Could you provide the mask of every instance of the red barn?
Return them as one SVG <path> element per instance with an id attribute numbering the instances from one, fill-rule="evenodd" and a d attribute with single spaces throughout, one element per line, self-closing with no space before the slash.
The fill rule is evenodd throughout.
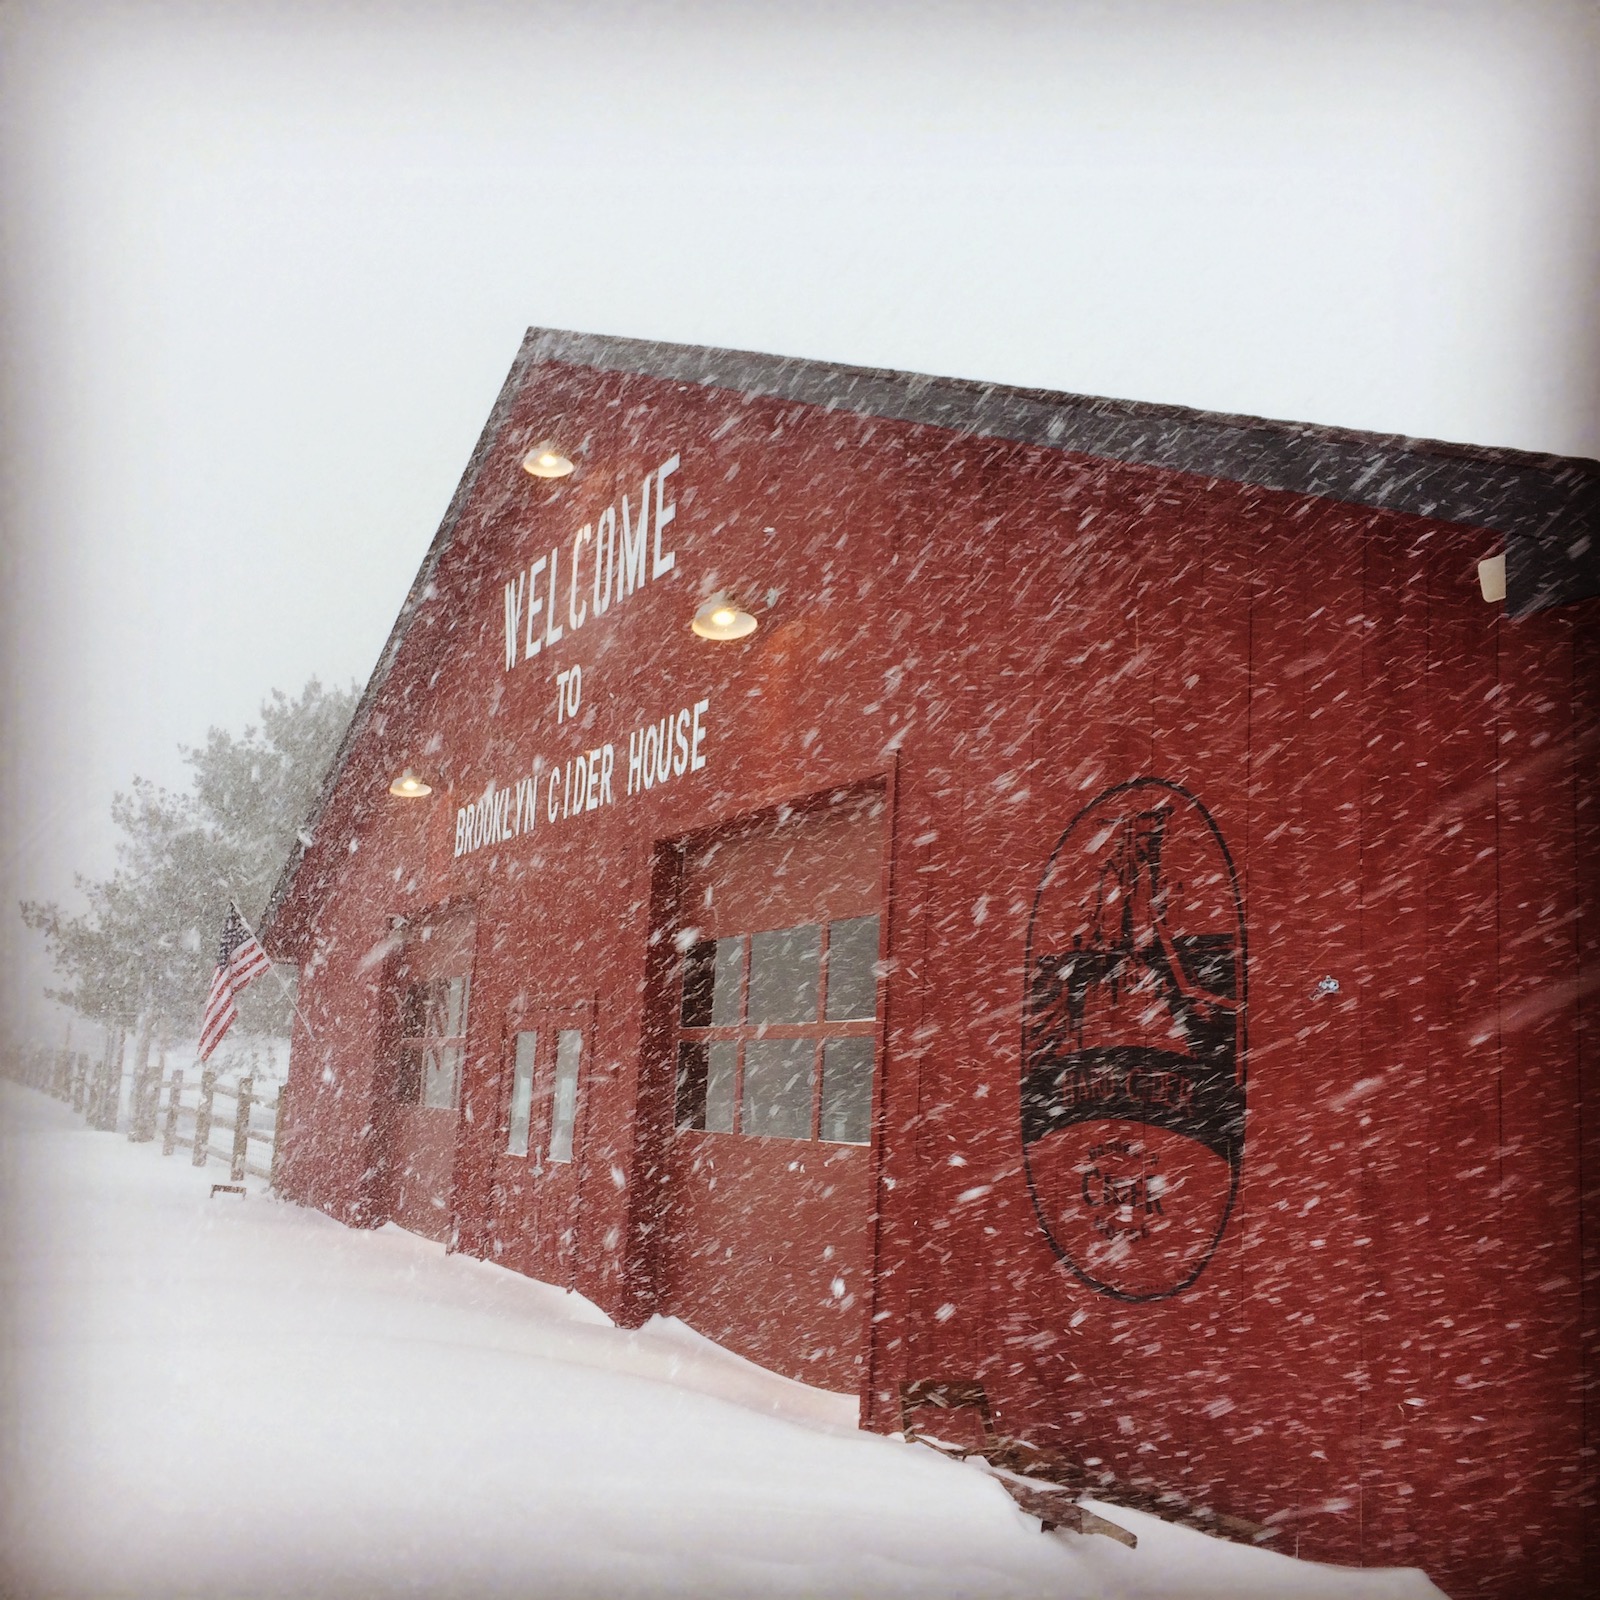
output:
<path id="1" fill-rule="evenodd" d="M 268 945 L 302 974 L 279 1187 L 355 1227 L 390 1222 L 590 1296 L 623 1324 L 670 1313 L 774 1370 L 859 1395 L 866 1425 L 894 1431 L 913 1385 L 982 1384 L 995 1433 L 1070 1460 L 1104 1490 L 1240 1519 L 1280 1548 L 1331 1561 L 1423 1565 L 1452 1595 L 1580 1594 L 1595 1586 L 1600 1095 L 1596 1093 L 1600 468 L 1596 464 L 739 353 L 534 330 L 526 339 L 268 911 Z"/>

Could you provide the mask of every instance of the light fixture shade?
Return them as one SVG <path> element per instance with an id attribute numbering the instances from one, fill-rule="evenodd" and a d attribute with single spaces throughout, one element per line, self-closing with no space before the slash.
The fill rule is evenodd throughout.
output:
<path id="1" fill-rule="evenodd" d="M 696 611 L 690 625 L 693 632 L 701 638 L 720 641 L 742 639 L 755 632 L 758 626 L 757 619 L 734 597 L 725 593 L 719 593 L 704 601 Z"/>
<path id="2" fill-rule="evenodd" d="M 1491 603 L 1502 602 L 1506 599 L 1506 578 L 1505 557 L 1503 553 L 1494 557 L 1486 558 L 1478 563 L 1478 573 L 1481 592 L 1484 600 Z"/>
<path id="3" fill-rule="evenodd" d="M 528 451 L 521 463 L 524 470 L 532 476 L 543 479 L 557 479 L 570 475 L 574 470 L 574 462 L 553 440 L 543 440 Z"/>
<path id="4" fill-rule="evenodd" d="M 404 799 L 424 798 L 432 793 L 432 788 L 407 768 L 389 784 L 388 792 L 392 796 Z"/>

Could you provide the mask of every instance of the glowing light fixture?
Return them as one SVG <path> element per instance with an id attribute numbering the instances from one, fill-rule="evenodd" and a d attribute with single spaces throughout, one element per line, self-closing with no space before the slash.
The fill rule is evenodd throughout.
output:
<path id="1" fill-rule="evenodd" d="M 521 464 L 524 470 L 532 476 L 543 479 L 557 479 L 570 475 L 574 470 L 574 462 L 559 447 L 554 441 L 546 440 L 535 445 L 524 457 Z"/>
<path id="2" fill-rule="evenodd" d="M 743 639 L 757 630 L 758 624 L 756 617 L 743 607 L 737 599 L 725 592 L 719 592 L 702 603 L 695 613 L 690 625 L 694 633 L 702 638 L 721 641 Z"/>
<path id="3" fill-rule="evenodd" d="M 1504 601 L 1506 597 L 1506 572 L 1505 557 L 1503 553 L 1494 557 L 1486 558 L 1478 563 L 1478 573 L 1481 592 L 1484 600 L 1491 603 Z"/>
<path id="4" fill-rule="evenodd" d="M 422 798 L 432 794 L 432 788 L 413 773 L 410 768 L 406 768 L 401 775 L 390 783 L 388 791 L 391 796 L 406 799 Z"/>

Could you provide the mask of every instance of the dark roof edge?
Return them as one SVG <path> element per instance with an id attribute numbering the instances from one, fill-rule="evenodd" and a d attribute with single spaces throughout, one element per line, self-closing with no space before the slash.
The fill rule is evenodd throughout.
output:
<path id="1" fill-rule="evenodd" d="M 554 329 L 530 328 L 526 338 L 535 345 L 534 359 L 679 379 L 802 400 L 829 408 L 889 414 L 883 407 L 840 398 L 840 384 L 881 385 L 913 394 L 965 397 L 972 409 L 989 397 L 1037 403 L 1055 410 L 1076 410 L 1136 419 L 1205 425 L 1215 429 L 1258 430 L 1285 436 L 1353 443 L 1368 451 L 1376 446 L 1547 470 L 1574 466 L 1600 474 L 1600 460 L 1517 450 L 1213 411 L 1170 404 L 1124 400 L 892 369 L 870 368 L 823 360 Z M 948 415 L 936 422 L 934 408 L 926 402 L 912 407 L 914 419 L 950 427 Z M 1045 443 L 1072 449 L 1053 434 Z M 963 431 L 987 432 L 979 425 Z"/>
<path id="2" fill-rule="evenodd" d="M 1042 446 L 1475 526 L 1546 547 L 1564 547 L 1585 536 L 1600 549 L 1600 461 L 1299 423 L 805 359 L 549 329 L 529 331 L 535 360 L 649 375 Z M 1533 610 L 1514 594 L 1512 614 Z"/>
<path id="3" fill-rule="evenodd" d="M 413 617 L 427 593 L 441 557 L 449 545 L 481 471 L 522 390 L 529 369 L 538 359 L 533 331 L 525 337 L 436 532 L 325 775 L 314 804 L 293 845 L 257 923 L 262 935 L 267 937 L 292 886 L 307 849 L 304 839 L 312 839 L 355 745 L 370 720 L 372 708 L 397 657 Z"/>

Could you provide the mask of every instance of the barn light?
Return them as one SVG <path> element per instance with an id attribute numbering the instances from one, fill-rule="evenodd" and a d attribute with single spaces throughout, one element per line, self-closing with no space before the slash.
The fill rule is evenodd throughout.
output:
<path id="1" fill-rule="evenodd" d="M 1506 597 L 1506 564 L 1504 553 L 1497 556 L 1486 558 L 1478 563 L 1478 575 L 1483 599 L 1487 602 L 1503 602 Z"/>
<path id="2" fill-rule="evenodd" d="M 523 469 L 532 476 L 544 479 L 556 479 L 570 475 L 574 470 L 574 462 L 553 441 L 547 440 L 535 445 L 522 459 Z"/>
<path id="3" fill-rule="evenodd" d="M 432 788 L 413 773 L 411 769 L 407 768 L 390 783 L 388 791 L 391 796 L 405 799 L 422 798 L 432 794 Z"/>
<path id="4" fill-rule="evenodd" d="M 746 637 L 758 627 L 757 619 L 732 596 L 726 593 L 717 593 L 702 603 L 697 610 L 691 622 L 692 631 L 700 637 L 713 640 L 734 640 Z"/>

